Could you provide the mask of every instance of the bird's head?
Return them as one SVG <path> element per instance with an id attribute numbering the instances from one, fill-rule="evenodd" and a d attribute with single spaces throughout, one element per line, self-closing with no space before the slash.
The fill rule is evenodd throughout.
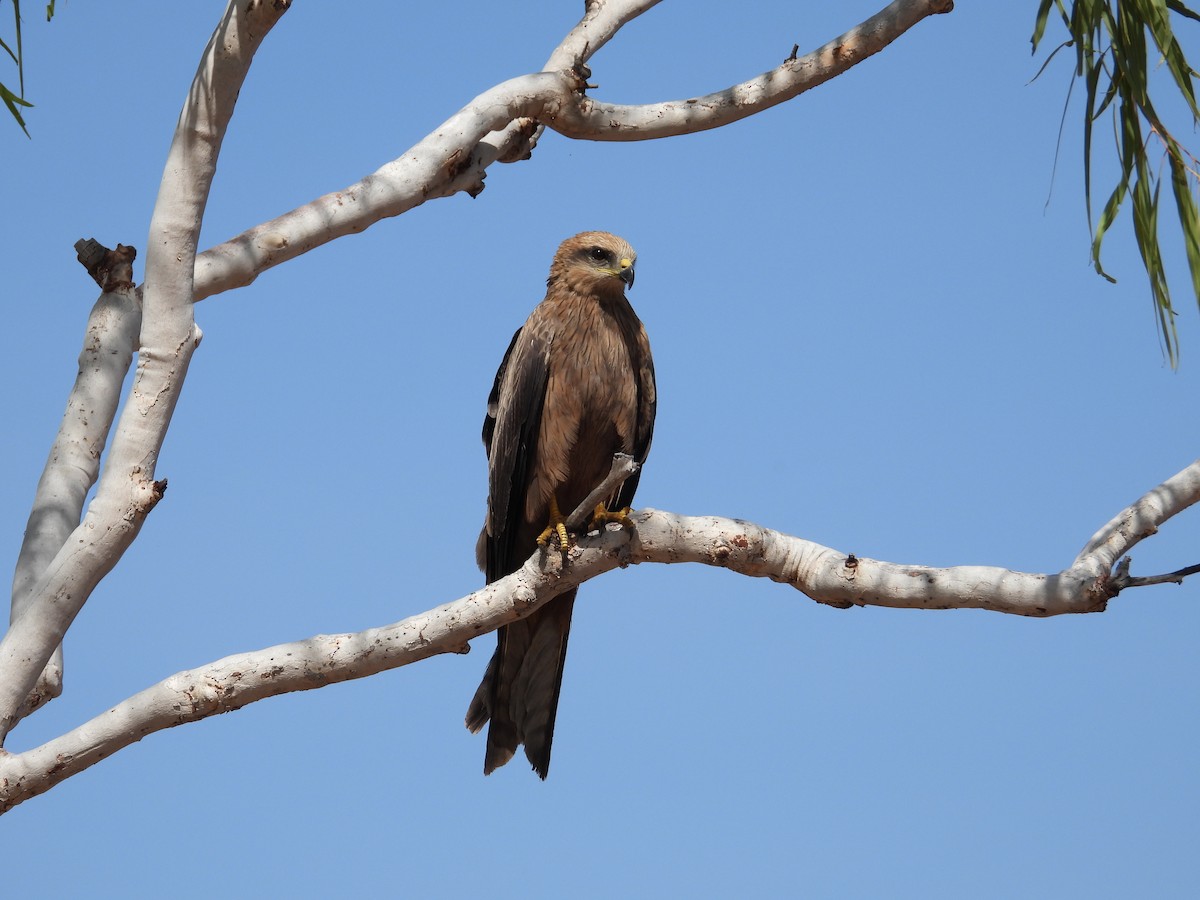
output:
<path id="1" fill-rule="evenodd" d="M 552 264 L 548 284 L 560 282 L 582 293 L 597 294 L 621 294 L 626 286 L 633 287 L 636 258 L 636 253 L 624 239 L 607 232 L 592 231 L 578 234 L 561 243 Z"/>

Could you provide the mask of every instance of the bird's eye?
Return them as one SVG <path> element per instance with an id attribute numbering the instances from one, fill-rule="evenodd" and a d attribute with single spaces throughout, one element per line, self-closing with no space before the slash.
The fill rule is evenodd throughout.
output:
<path id="1" fill-rule="evenodd" d="M 608 255 L 606 251 L 599 247 L 593 247 L 588 252 L 589 257 L 593 260 L 599 262 L 603 262 L 608 259 Z"/>

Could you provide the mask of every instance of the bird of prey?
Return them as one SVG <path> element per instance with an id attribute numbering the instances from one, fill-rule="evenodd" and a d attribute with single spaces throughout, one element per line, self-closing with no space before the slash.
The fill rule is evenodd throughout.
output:
<path id="1" fill-rule="evenodd" d="M 545 296 L 513 338 L 498 371 L 488 401 L 482 434 L 489 461 L 489 494 L 485 523 L 477 547 L 477 558 L 489 584 L 519 569 L 540 545 L 566 551 L 568 537 L 562 521 L 607 477 L 615 453 L 629 453 L 640 465 L 651 445 L 656 405 L 653 364 L 646 332 L 624 294 L 634 281 L 635 252 L 625 240 L 607 232 L 584 232 L 562 242 L 551 264 Z M 546 778 L 576 589 L 558 595 L 528 617 L 498 629 L 498 645 L 466 715 L 466 727 L 476 733 L 490 720 L 484 766 L 485 775 L 509 761 L 522 743 L 529 762 L 542 779 Z M 597 510 L 592 522 L 624 521 L 639 480 L 640 467 Z"/>

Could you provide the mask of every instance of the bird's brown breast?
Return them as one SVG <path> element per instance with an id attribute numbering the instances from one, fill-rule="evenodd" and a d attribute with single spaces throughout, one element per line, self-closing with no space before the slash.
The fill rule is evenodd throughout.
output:
<path id="1" fill-rule="evenodd" d="M 638 413 L 637 336 L 645 333 L 624 296 L 602 299 L 569 292 L 542 302 L 531 317 L 529 327 L 550 327 L 549 376 L 531 488 L 526 499 L 525 518 L 532 524 L 546 521 L 551 493 L 566 515 L 607 475 L 615 452 L 633 452 Z"/>

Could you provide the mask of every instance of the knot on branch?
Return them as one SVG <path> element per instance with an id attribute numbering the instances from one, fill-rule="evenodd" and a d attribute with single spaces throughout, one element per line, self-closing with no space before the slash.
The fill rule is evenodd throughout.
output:
<path id="1" fill-rule="evenodd" d="M 17 720 L 24 719 L 46 703 L 60 696 L 62 692 L 62 668 L 50 662 L 46 667 L 20 708 Z"/>
<path id="2" fill-rule="evenodd" d="M 144 519 L 155 507 L 163 497 L 168 485 L 168 480 L 164 478 L 151 482 L 141 482 L 138 486 L 138 495 L 127 515 L 134 519 Z"/>
<path id="3" fill-rule="evenodd" d="M 530 159 L 535 148 L 540 134 L 540 126 L 536 119 L 530 118 L 519 118 L 510 123 L 506 136 L 506 140 L 501 153 L 497 158 L 500 163 L 512 163 Z"/>
<path id="4" fill-rule="evenodd" d="M 111 250 L 92 238 L 78 240 L 74 245 L 77 252 L 77 258 L 104 292 L 110 292 L 120 289 L 131 289 L 133 285 L 132 263 L 136 258 L 136 248 L 118 243 L 116 250 Z"/>
<path id="5" fill-rule="evenodd" d="M 584 63 L 582 57 L 578 58 L 569 71 L 572 81 L 572 89 L 579 94 L 585 94 L 587 89 L 595 89 L 599 86 L 588 82 L 592 75 L 591 69 Z M 586 54 L 587 49 L 585 44 L 584 54 Z"/>

